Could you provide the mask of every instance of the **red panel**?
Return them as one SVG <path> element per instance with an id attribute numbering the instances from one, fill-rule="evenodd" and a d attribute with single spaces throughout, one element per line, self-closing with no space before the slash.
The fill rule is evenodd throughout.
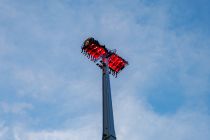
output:
<path id="1" fill-rule="evenodd" d="M 95 61 L 99 59 L 104 57 L 108 58 L 108 66 L 110 70 L 110 71 L 113 75 L 117 76 L 118 73 L 127 65 L 128 65 L 128 62 L 126 61 L 115 53 L 111 51 L 108 51 L 105 47 L 105 46 L 99 44 L 99 42 L 93 38 L 88 38 L 84 43 L 82 47 L 82 51 L 89 59 L 90 57 L 92 61 Z M 102 59 L 102 63 L 101 66 L 103 66 L 104 60 L 106 59 Z M 99 63 L 98 65 L 100 65 Z"/>
<path id="2" fill-rule="evenodd" d="M 118 73 L 120 71 L 128 64 L 127 61 L 126 61 L 122 58 L 116 54 L 114 53 L 109 57 L 108 64 L 109 68 L 116 73 Z"/>
<path id="3" fill-rule="evenodd" d="M 89 55 L 87 56 L 92 58 L 90 59 L 96 60 L 100 58 L 108 52 L 106 48 L 98 43 L 98 41 L 97 41 L 92 38 L 88 38 L 84 43 L 83 47 L 82 48 L 82 52 L 83 52 L 87 55 Z"/>

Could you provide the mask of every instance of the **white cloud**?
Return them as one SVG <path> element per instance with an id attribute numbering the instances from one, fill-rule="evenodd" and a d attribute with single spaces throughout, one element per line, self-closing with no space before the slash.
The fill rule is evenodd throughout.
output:
<path id="1" fill-rule="evenodd" d="M 61 114 L 64 112 L 70 112 L 74 110 L 78 111 L 78 106 L 84 106 L 91 102 L 95 106 L 99 105 L 101 101 L 101 81 L 100 72 L 93 69 L 94 65 L 86 62 L 79 53 L 82 39 L 89 35 L 95 35 L 98 39 L 111 48 L 119 48 L 118 52 L 130 62 L 130 65 L 120 74 L 118 79 L 113 79 L 112 83 L 116 129 L 118 139 L 145 140 L 159 139 L 164 140 L 169 139 L 184 140 L 188 139 L 195 140 L 201 139 L 206 140 L 210 137 L 208 131 L 210 130 L 209 115 L 203 109 L 206 103 L 202 106 L 196 105 L 195 109 L 185 104 L 175 111 L 170 115 L 161 115 L 154 112 L 146 99 L 148 94 L 155 96 L 155 93 L 148 93 L 144 90 L 152 88 L 159 83 L 165 78 L 174 81 L 182 86 L 182 92 L 189 102 L 198 102 L 202 104 L 204 98 L 209 95 L 209 75 L 210 71 L 209 62 L 209 42 L 207 37 L 203 37 L 202 34 L 195 31 L 188 32 L 184 31 L 181 35 L 176 31 L 167 29 L 169 23 L 167 7 L 159 5 L 145 5 L 141 2 L 119 1 L 112 3 L 107 3 L 104 1 L 96 2 L 91 2 L 85 5 L 74 6 L 73 0 L 69 3 L 54 1 L 46 4 L 46 7 L 40 7 L 41 3 L 28 4 L 3 4 L 3 14 L 5 19 L 13 21 L 15 24 L 8 24 L 7 28 L 4 27 L 4 32 L 0 34 L 10 42 L 0 39 L 0 55 L 7 51 L 8 56 L 0 60 L 1 64 L 0 73 L 3 66 L 8 67 L 12 85 L 16 93 L 12 93 L 21 98 L 31 98 L 35 103 L 38 99 L 44 102 L 53 102 L 63 107 L 59 110 L 55 109 L 52 113 Z M 54 140 L 52 139 L 60 140 L 71 139 L 75 140 L 96 139 L 101 139 L 101 123 L 98 119 L 101 115 L 91 115 L 87 105 L 82 115 L 74 116 L 75 120 L 74 125 L 80 125 L 76 127 L 72 126 L 72 118 L 65 120 L 60 120 L 63 124 L 64 128 L 51 130 L 41 129 L 35 130 L 24 122 L 18 122 L 27 126 L 11 126 L 11 128 L 4 125 L 0 125 L 0 138 L 6 140 L 17 140 L 21 139 L 34 140 Z M 26 103 L 11 103 L 1 102 L 1 108 L 4 113 L 28 113 L 26 112 L 34 107 Z M 7 49 L 15 46 L 15 50 L 11 53 Z M 13 36 L 7 33 L 14 32 L 18 34 Z M 193 95 L 197 100 L 190 100 Z M 0 74 L 4 77 L 4 72 Z M 93 114 L 98 111 L 93 110 Z"/>
<path id="2" fill-rule="evenodd" d="M 97 87 L 94 83 L 96 82 L 91 79 L 87 79 L 87 76 L 82 79 L 78 77 L 78 79 L 74 78 L 70 80 L 70 77 L 66 77 L 57 72 L 50 70 L 42 69 L 38 70 L 31 68 L 27 68 L 23 69 L 21 68 L 17 68 L 13 74 L 16 80 L 20 82 L 17 85 L 17 94 L 24 97 L 25 96 L 32 97 L 39 100 L 49 101 L 49 97 L 52 102 L 57 101 L 57 97 L 56 99 L 55 96 L 60 97 L 69 98 L 69 100 L 73 100 L 72 97 L 76 98 L 78 97 L 84 101 L 87 102 L 91 101 L 96 101 L 99 99 L 94 95 L 96 95 L 95 91 L 99 92 L 100 91 L 99 86 L 100 88 L 100 83 Z M 59 96 L 58 92 L 60 92 Z"/>
<path id="3" fill-rule="evenodd" d="M 180 111 L 172 115 L 159 115 L 154 112 L 146 105 L 142 102 L 131 96 L 127 95 L 128 96 L 123 96 L 118 98 L 118 102 L 115 109 L 116 113 L 116 128 L 118 131 L 118 139 L 129 139 L 136 140 L 140 139 L 145 140 L 150 140 L 155 139 L 160 140 L 175 139 L 177 140 L 190 139 L 194 140 L 203 139 L 207 140 L 210 137 L 208 132 L 210 129 L 209 124 L 210 124 L 209 120 L 209 116 L 202 112 L 196 111 L 198 112 L 193 112 L 185 110 Z"/>
<path id="4" fill-rule="evenodd" d="M 3 136 L 7 134 L 6 133 L 8 130 L 8 128 L 3 125 L 5 124 L 1 123 L 0 124 L 0 138 L 1 138 L 5 137 Z"/>
<path id="5" fill-rule="evenodd" d="M 33 107 L 31 104 L 27 103 L 21 103 L 23 102 L 19 103 L 12 103 L 4 102 L 0 102 L 0 106 L 1 112 L 5 113 L 9 113 L 20 114 L 26 113 L 27 110 L 31 110 Z"/>
<path id="6" fill-rule="evenodd" d="M 127 96 L 117 97 L 118 101 L 114 108 L 115 112 L 115 122 L 117 138 L 123 140 L 131 139 L 136 140 L 142 139 L 143 140 L 153 140 L 154 138 L 158 140 L 166 140 L 170 139 L 175 140 L 182 140 L 186 139 L 197 140 L 201 139 L 204 140 L 208 140 L 209 136 L 210 125 L 209 116 L 202 113 L 198 111 L 197 112 L 193 112 L 185 110 L 180 111 L 175 114 L 171 115 L 160 116 L 155 113 L 142 101 L 136 99 L 129 95 Z M 85 117 L 76 119 L 79 125 L 72 127 L 71 123 L 66 124 L 65 129 L 43 130 L 36 130 L 28 129 L 22 126 L 16 126 L 10 130 L 4 128 L 4 133 L 5 137 L 12 133 L 14 140 L 24 139 L 31 140 L 37 140 L 41 139 L 46 140 L 65 140 L 69 139 L 78 140 L 86 140 L 90 139 L 95 140 L 101 138 L 101 121 L 99 121 L 100 115 L 93 114 Z"/>

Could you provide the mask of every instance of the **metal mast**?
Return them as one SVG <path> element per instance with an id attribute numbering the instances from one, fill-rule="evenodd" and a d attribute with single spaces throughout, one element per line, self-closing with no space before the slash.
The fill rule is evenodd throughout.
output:
<path id="1" fill-rule="evenodd" d="M 109 75 L 109 70 L 107 64 L 107 58 L 104 59 L 106 59 L 104 64 L 102 68 L 102 90 L 103 110 L 103 131 L 102 140 L 116 140 L 114 125 L 113 111 L 112 106 L 111 91 Z"/>
<path id="2" fill-rule="evenodd" d="M 113 76 L 117 77 L 117 74 L 125 68 L 128 64 L 128 62 L 121 57 L 117 54 L 116 55 L 116 50 L 110 50 L 105 47 L 105 45 L 101 45 L 98 41 L 91 37 L 84 41 L 82 48 L 82 53 L 94 62 L 98 62 L 96 61 L 101 60 L 97 65 L 98 66 L 102 69 L 102 90 L 103 110 L 103 131 L 102 140 L 116 140 L 116 138 L 114 126 L 114 122 L 112 105 L 111 92 L 110 81 L 109 76 L 110 72 Z"/>

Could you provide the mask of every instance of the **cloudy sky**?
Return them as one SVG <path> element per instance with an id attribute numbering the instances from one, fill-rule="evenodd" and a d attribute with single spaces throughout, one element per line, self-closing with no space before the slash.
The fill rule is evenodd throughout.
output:
<path id="1" fill-rule="evenodd" d="M 100 140 L 102 135 L 102 128 L 101 71 L 96 65 L 81 54 L 81 45 L 86 38 L 92 36 L 111 49 L 117 49 L 119 54 L 129 61 L 129 66 L 120 73 L 118 78 L 111 78 L 115 127 L 118 140 L 210 140 L 210 20 L 209 16 L 210 10 L 210 2 L 206 0 L 89 0 L 0 0 L 0 140 Z"/>

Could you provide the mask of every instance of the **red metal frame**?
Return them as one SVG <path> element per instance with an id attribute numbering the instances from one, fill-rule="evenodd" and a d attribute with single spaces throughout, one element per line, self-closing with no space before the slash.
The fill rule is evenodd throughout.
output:
<path id="1" fill-rule="evenodd" d="M 98 42 L 99 41 L 97 41 L 92 38 L 88 38 L 84 43 L 83 48 L 82 46 L 82 51 L 85 55 L 89 56 L 87 57 L 92 59 L 91 60 L 95 61 L 99 59 L 105 55 L 106 55 L 108 51 L 107 50 L 105 47 L 105 46 L 100 45 Z"/>
<path id="2" fill-rule="evenodd" d="M 128 62 L 121 57 L 115 53 L 107 49 L 104 45 L 100 45 L 98 41 L 93 38 L 89 38 L 87 39 L 86 39 L 82 47 L 82 53 L 83 53 L 89 58 L 93 61 L 96 62 L 98 60 L 102 58 L 107 58 L 108 60 L 108 66 L 110 70 L 110 71 L 113 75 L 117 76 L 118 73 L 123 70 L 126 65 L 128 65 Z M 104 60 L 105 59 L 102 59 L 101 63 L 105 63 Z M 100 64 L 97 64 L 97 65 L 101 67 Z"/>
<path id="3" fill-rule="evenodd" d="M 126 61 L 118 55 L 116 53 L 112 53 L 108 59 L 108 65 L 111 71 L 115 73 L 119 73 L 127 64 L 128 66 L 128 62 Z"/>

